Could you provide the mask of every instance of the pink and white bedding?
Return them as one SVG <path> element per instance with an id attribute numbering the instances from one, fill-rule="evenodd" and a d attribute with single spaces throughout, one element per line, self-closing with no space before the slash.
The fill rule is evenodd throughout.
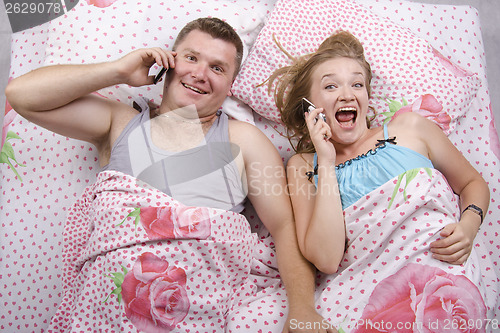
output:
<path id="1" fill-rule="evenodd" d="M 327 23 L 334 22 L 336 27 L 347 27 L 363 38 L 362 25 L 377 35 L 364 40 L 375 76 L 375 91 L 380 93 L 372 101 L 381 114 L 376 121 L 382 122 L 390 103 L 393 108 L 402 106 L 403 98 L 408 102 L 406 109 L 421 112 L 423 99 L 432 96 L 449 116 L 447 135 L 481 173 L 491 188 L 491 201 L 487 215 L 478 235 L 474 255 L 463 268 L 438 264 L 437 268 L 420 246 L 414 251 L 407 246 L 401 251 L 395 242 L 382 242 L 389 252 L 381 251 L 379 260 L 357 267 L 353 260 L 363 241 L 375 252 L 383 237 L 376 237 L 377 245 L 372 245 L 366 231 L 392 239 L 401 236 L 419 238 L 419 242 L 429 242 L 439 227 L 435 224 L 416 233 L 414 228 L 398 229 L 393 233 L 376 223 L 368 228 L 358 223 L 348 223 L 359 235 L 349 237 L 350 245 L 343 267 L 355 269 L 357 275 L 345 270 L 331 281 L 321 280 L 318 290 L 318 308 L 336 325 L 348 331 L 353 321 L 369 316 L 365 303 L 381 304 L 378 295 L 387 294 L 386 301 L 393 301 L 404 292 L 402 288 L 388 294 L 383 285 L 396 286 L 403 281 L 412 283 L 415 296 L 422 284 L 412 279 L 415 268 L 423 274 L 428 271 L 450 285 L 471 285 L 458 276 L 463 275 L 474 284 L 485 305 L 484 310 L 492 328 L 500 317 L 498 278 L 500 274 L 500 246 L 497 240 L 500 229 L 500 145 L 491 110 L 479 18 L 476 10 L 470 6 L 431 5 L 399 0 L 348 0 L 308 1 L 308 5 L 335 6 L 339 15 L 325 19 L 328 9 L 313 12 L 299 0 L 232 0 L 139 2 L 124 0 L 91 1 L 84 0 L 66 14 L 46 24 L 13 34 L 10 77 L 15 77 L 40 66 L 57 63 L 85 63 L 108 60 L 138 47 L 153 46 L 170 46 L 180 26 L 194 18 L 209 15 L 226 18 L 244 39 L 246 62 L 234 87 L 235 96 L 224 103 L 223 110 L 235 118 L 255 124 L 270 138 L 285 161 L 294 153 L 272 111 L 272 102 L 266 92 L 255 92 L 257 100 L 270 102 L 263 107 L 253 104 L 242 92 L 254 90 L 253 81 L 266 77 L 266 66 L 258 66 L 259 55 L 277 53 L 268 37 L 275 27 L 282 27 L 284 35 L 279 38 L 287 50 L 300 54 L 307 50 L 294 45 L 303 41 L 322 40 L 315 33 L 328 34 Z M 135 226 L 134 204 L 113 213 L 121 226 L 109 225 L 104 229 L 111 238 L 93 238 L 99 256 L 75 252 L 83 249 L 83 244 L 63 245 L 73 231 L 89 237 L 89 229 L 69 230 L 74 224 L 66 224 L 66 216 L 74 216 L 74 203 L 94 189 L 94 181 L 110 185 L 109 174 L 98 174 L 97 153 L 91 145 L 56 135 L 26 121 L 7 104 L 2 132 L 2 154 L 0 163 L 0 331 L 43 332 L 71 305 L 72 292 L 91 287 L 92 297 L 85 299 L 118 315 L 120 324 L 133 325 L 117 301 L 118 292 L 111 294 L 105 303 L 101 303 L 116 287 L 120 277 L 138 271 L 152 261 L 165 259 L 141 245 L 148 237 L 140 223 Z M 253 234 L 249 235 L 240 216 L 225 214 L 241 228 L 239 237 L 254 241 L 250 266 L 235 276 L 249 295 L 216 306 L 219 313 L 226 305 L 229 328 L 235 332 L 244 331 L 247 324 L 254 333 L 258 322 L 266 333 L 286 316 L 286 300 L 277 273 L 272 240 L 249 205 L 244 213 Z M 127 86 L 117 86 L 101 91 L 107 96 L 130 104 L 137 95 L 155 100 L 162 97 L 157 87 L 132 88 Z M 394 63 L 394 55 L 418 55 L 415 68 L 433 63 L 434 68 L 421 78 L 405 75 L 405 82 L 392 79 L 400 74 L 401 63 Z M 163 263 L 164 271 L 176 273 L 178 290 L 194 290 L 189 278 L 191 267 L 176 260 Z M 73 267 L 66 265 L 70 253 L 84 268 L 79 277 L 93 276 L 92 268 L 108 276 L 96 274 L 96 285 L 71 284 L 66 275 Z M 345 213 L 349 219 L 364 210 L 373 210 L 371 218 L 387 208 L 379 202 L 393 194 L 384 189 L 384 195 L 372 196 Z M 421 171 L 406 190 L 410 201 L 419 199 L 413 193 L 417 179 L 439 192 L 447 188 L 434 171 L 430 177 Z M 432 84 L 417 92 L 422 80 L 453 83 L 453 94 Z M 390 45 L 392 51 L 384 54 L 384 45 L 373 42 L 378 37 L 381 42 L 403 38 L 409 44 Z M 406 203 L 395 201 L 390 208 L 411 216 L 412 211 Z M 450 197 L 445 209 L 456 216 L 456 202 Z M 338 304 L 328 304 L 330 297 L 342 304 L 344 317 L 337 317 Z M 129 251 L 126 258 L 112 260 L 114 253 Z M 104 260 L 102 265 L 94 265 L 85 258 Z M 174 204 L 174 199 L 162 197 L 161 204 Z M 149 241 L 148 245 L 166 245 L 166 241 Z M 127 179 L 122 175 L 114 175 L 117 184 Z M 139 196 L 130 200 L 142 204 L 144 197 Z M 131 250 L 114 248 L 128 243 Z M 377 269 L 374 265 L 390 266 L 390 270 Z M 323 30 L 309 30 L 319 22 Z M 465 300 L 464 309 L 475 311 Z M 290 22 L 300 25 L 300 30 L 289 26 Z M 272 58 L 277 66 L 284 58 Z M 174 324 L 182 331 L 183 320 Z M 117 237 L 130 227 L 126 237 Z M 404 303 L 397 303 L 401 309 L 409 309 Z M 287 15 L 292 13 L 298 16 L 291 21 Z M 430 322 L 418 312 L 419 320 Z M 286 5 L 296 9 L 283 12 Z M 395 200 L 405 200 L 400 192 Z M 245 257 L 240 263 L 244 266 L 249 262 Z M 186 244 L 184 239 L 170 241 Z M 426 304 L 418 297 L 420 308 Z M 437 285 L 425 285 L 424 291 Z M 246 320 L 240 316 L 249 310 Z M 187 272 L 185 283 L 181 270 Z M 276 316 L 268 319 L 269 311 Z"/>
<path id="2" fill-rule="evenodd" d="M 88 187 L 68 212 L 68 219 L 64 227 L 62 257 L 63 261 L 62 301 L 47 330 L 52 332 L 85 331 L 117 331 L 168 332 L 172 331 L 195 332 L 220 332 L 224 330 L 226 314 L 248 291 L 250 284 L 249 275 L 257 237 L 251 231 L 247 220 L 243 215 L 228 211 L 203 207 L 188 207 L 163 193 L 123 173 L 106 171 L 100 173 L 94 185 Z"/>
<path id="3" fill-rule="evenodd" d="M 447 224 L 456 222 L 460 215 L 458 199 L 440 172 L 435 169 L 412 169 L 390 180 L 345 209 L 347 244 L 346 252 L 337 274 L 330 275 L 318 274 L 316 301 L 317 309 L 324 317 L 323 327 L 334 327 L 349 332 L 442 332 L 458 327 L 471 332 L 494 332 L 498 330 L 498 319 L 494 319 L 499 296 L 498 279 L 485 247 L 477 245 L 464 265 L 451 265 L 432 258 L 429 250 L 429 243 L 439 238 L 439 231 Z M 280 286 L 275 285 L 252 298 L 232 315 L 230 322 L 234 332 L 255 332 L 257 326 L 264 332 L 277 332 L 285 317 L 268 310 L 284 312 L 277 306 L 270 306 L 284 303 L 284 289 Z M 294 322 L 295 327 L 307 327 L 307 323 Z M 273 328 L 271 324 L 277 318 L 282 318 Z"/>
<path id="4" fill-rule="evenodd" d="M 392 327 L 408 329 L 420 325 L 419 331 L 442 332 L 456 326 L 479 332 L 494 332 L 497 328 L 496 324 L 487 320 L 495 317 L 499 288 L 498 280 L 484 246 L 476 246 L 465 264 L 460 266 L 447 264 L 432 258 L 428 248 L 430 242 L 439 238 L 439 232 L 446 224 L 457 222 L 460 215 L 458 200 L 441 173 L 433 169 L 413 169 L 381 186 L 345 210 L 346 226 L 348 238 L 347 249 L 340 273 L 336 277 L 324 276 L 320 278 L 319 306 L 327 318 L 337 318 L 338 325 L 354 328 L 353 332 L 363 332 L 372 325 L 380 327 L 379 331 Z M 339 300 L 343 310 L 332 309 L 333 299 Z M 343 323 L 338 321 L 341 313 L 345 314 Z M 448 304 L 444 308 L 440 302 Z"/>

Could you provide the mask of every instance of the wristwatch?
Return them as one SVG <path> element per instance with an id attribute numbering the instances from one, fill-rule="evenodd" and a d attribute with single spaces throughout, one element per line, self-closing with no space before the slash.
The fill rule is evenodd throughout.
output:
<path id="1" fill-rule="evenodd" d="M 473 204 L 469 204 L 462 212 L 462 215 L 465 211 L 469 210 L 479 215 L 481 219 L 481 221 L 480 223 L 482 224 L 484 217 L 483 210 L 479 207 L 478 206 Z"/>

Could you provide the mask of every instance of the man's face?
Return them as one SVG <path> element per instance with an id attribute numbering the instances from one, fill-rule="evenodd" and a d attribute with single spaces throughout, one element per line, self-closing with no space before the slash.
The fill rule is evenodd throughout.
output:
<path id="1" fill-rule="evenodd" d="M 214 113 L 220 108 L 226 97 L 231 95 L 230 90 L 236 68 L 235 60 L 236 54 L 236 49 L 234 45 L 220 39 L 215 39 L 208 34 L 197 30 L 192 30 L 176 48 L 175 68 L 167 72 L 166 87 L 164 93 L 164 97 L 167 107 L 172 110 L 194 104 L 200 117 L 206 116 Z"/>

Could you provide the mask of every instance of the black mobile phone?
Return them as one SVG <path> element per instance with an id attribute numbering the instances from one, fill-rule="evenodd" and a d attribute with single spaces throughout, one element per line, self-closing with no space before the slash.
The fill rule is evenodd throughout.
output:
<path id="1" fill-rule="evenodd" d="M 164 67 L 162 67 L 162 68 L 155 77 L 153 82 L 155 83 L 153 84 L 157 84 L 157 83 L 165 73 L 168 70 Z"/>
<path id="2" fill-rule="evenodd" d="M 316 106 L 306 98 L 302 98 L 302 107 L 304 112 L 310 112 L 317 108 L 316 107 Z M 319 113 L 317 117 L 316 116 L 316 122 L 319 118 L 318 117 L 322 117 L 323 121 L 326 121 L 326 115 L 325 117 L 324 113 Z"/>

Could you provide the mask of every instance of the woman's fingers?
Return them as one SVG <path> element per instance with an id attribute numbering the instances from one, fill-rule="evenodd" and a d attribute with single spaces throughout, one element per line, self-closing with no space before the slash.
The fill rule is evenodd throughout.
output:
<path id="1" fill-rule="evenodd" d="M 305 115 L 306 124 L 310 133 L 311 137 L 315 136 L 317 135 L 326 140 L 328 140 L 331 136 L 331 129 L 325 121 L 326 119 L 323 113 L 324 109 L 322 108 L 318 108 L 309 112 L 305 112 L 304 117 Z"/>

